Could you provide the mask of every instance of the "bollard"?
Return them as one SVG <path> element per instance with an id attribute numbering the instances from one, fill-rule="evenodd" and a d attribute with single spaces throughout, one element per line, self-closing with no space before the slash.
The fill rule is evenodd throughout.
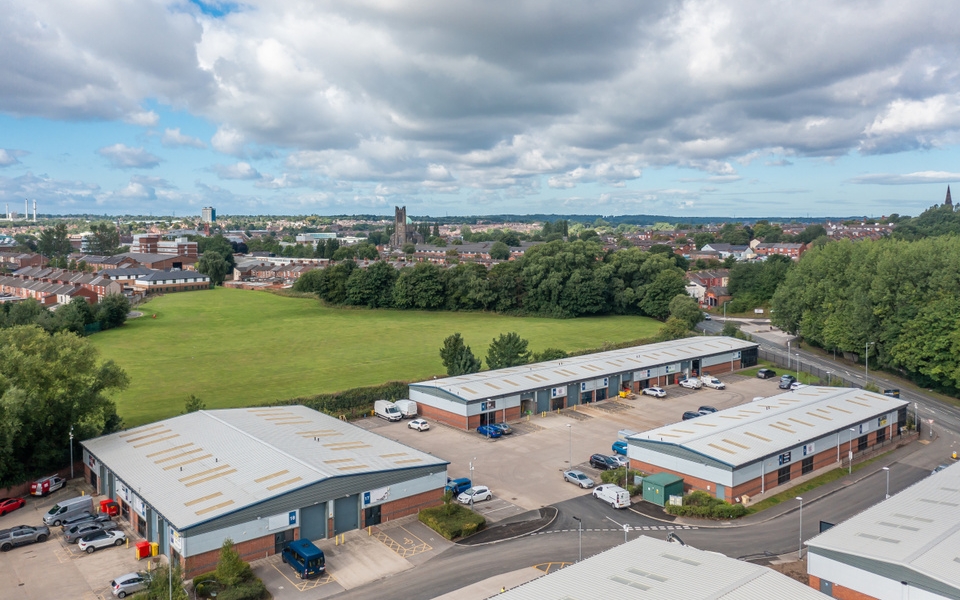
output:
<path id="1" fill-rule="evenodd" d="M 368 536 L 372 536 L 372 526 L 368 526 Z"/>

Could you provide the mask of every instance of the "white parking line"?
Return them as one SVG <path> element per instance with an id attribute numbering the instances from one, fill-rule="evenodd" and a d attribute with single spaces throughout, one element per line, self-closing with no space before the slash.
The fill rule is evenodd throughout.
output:
<path id="1" fill-rule="evenodd" d="M 605 518 L 619 526 L 617 527 L 623 528 L 624 526 L 624 524 L 619 523 L 608 516 L 605 517 Z"/>

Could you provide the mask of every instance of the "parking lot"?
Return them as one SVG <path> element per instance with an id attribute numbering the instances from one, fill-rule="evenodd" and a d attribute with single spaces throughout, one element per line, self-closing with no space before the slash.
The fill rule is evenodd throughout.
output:
<path id="1" fill-rule="evenodd" d="M 617 431 L 625 429 L 641 432 L 680 420 L 683 412 L 707 405 L 721 410 L 749 402 L 756 397 L 768 397 L 780 393 L 777 379 L 763 380 L 732 374 L 719 377 L 728 387 L 724 390 L 702 389 L 692 390 L 675 385 L 666 387 L 666 398 L 638 395 L 627 399 L 615 398 L 562 411 L 533 416 L 512 424 L 516 432 L 498 439 L 486 439 L 473 432 L 466 432 L 433 422 L 429 431 L 421 432 L 407 428 L 406 421 L 390 423 L 380 419 L 369 418 L 357 423 L 380 434 L 450 461 L 448 473 L 452 477 L 470 477 L 475 484 L 490 486 L 495 500 L 507 502 L 523 510 L 531 510 L 591 493 L 563 481 L 562 472 L 572 467 L 582 470 L 599 483 L 601 473 L 587 464 L 592 453 L 612 454 L 611 445 L 617 438 Z M 489 502 L 477 504 L 477 511 L 486 513 L 493 520 L 500 520 L 497 510 L 482 507 Z"/>
<path id="2" fill-rule="evenodd" d="M 136 560 L 133 547 L 110 547 L 88 554 L 80 551 L 76 544 L 67 544 L 62 536 L 60 527 L 51 527 L 51 535 L 47 541 L 18 547 L 0 555 L 0 597 L 30 600 L 59 600 L 65 598 L 74 598 L 91 600 L 113 598 L 109 585 L 110 580 L 126 573 L 148 569 L 148 564 L 152 559 Z M 59 500 L 79 495 L 83 485 L 82 480 L 74 480 L 66 487 L 45 498 L 28 498 L 26 506 L 0 518 L 0 529 L 21 525 L 41 525 L 43 514 Z"/>

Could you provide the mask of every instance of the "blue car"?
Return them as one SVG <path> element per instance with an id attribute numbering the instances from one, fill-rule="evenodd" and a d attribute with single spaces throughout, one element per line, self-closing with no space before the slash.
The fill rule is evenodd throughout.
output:
<path id="1" fill-rule="evenodd" d="M 482 435 L 489 438 L 497 438 L 501 437 L 502 433 L 500 429 L 494 425 L 482 425 L 477 428 L 477 432 Z"/>
<path id="2" fill-rule="evenodd" d="M 627 449 L 628 445 L 626 441 L 620 440 L 616 440 L 612 445 L 612 449 L 615 453 L 623 456 L 627 456 Z"/>
<path id="3" fill-rule="evenodd" d="M 464 478 L 452 479 L 448 478 L 447 483 L 444 489 L 445 492 L 449 491 L 453 493 L 454 497 L 456 497 L 461 493 L 472 487 L 472 481 L 468 478 Z"/>

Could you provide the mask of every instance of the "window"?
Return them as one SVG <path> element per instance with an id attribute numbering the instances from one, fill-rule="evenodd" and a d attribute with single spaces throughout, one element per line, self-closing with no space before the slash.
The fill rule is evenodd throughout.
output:
<path id="1" fill-rule="evenodd" d="M 778 485 L 781 485 L 790 481 L 790 466 L 786 466 L 778 469 Z"/>
<path id="2" fill-rule="evenodd" d="M 877 431 L 876 439 L 876 443 L 881 443 L 885 441 L 886 437 L 886 428 L 882 428 Z"/>
<path id="3" fill-rule="evenodd" d="M 801 474 L 804 475 L 813 471 L 813 457 L 812 456 L 803 459 L 802 464 Z"/>
<path id="4" fill-rule="evenodd" d="M 862 451 L 868 448 L 868 435 L 864 435 L 858 438 L 858 451 Z"/>

